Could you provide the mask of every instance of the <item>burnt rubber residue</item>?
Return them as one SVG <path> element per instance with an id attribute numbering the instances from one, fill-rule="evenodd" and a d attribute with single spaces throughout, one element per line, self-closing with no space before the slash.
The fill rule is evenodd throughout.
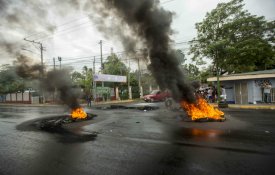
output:
<path id="1" fill-rule="evenodd" d="M 60 142 L 68 143 L 83 142 L 95 140 L 97 136 L 96 132 L 85 134 L 81 133 L 82 129 L 80 128 L 85 125 L 85 122 L 89 122 L 89 120 L 93 120 L 96 116 L 96 115 L 88 113 L 87 118 L 83 120 L 77 119 L 72 119 L 69 115 L 65 115 L 48 117 L 41 118 L 27 121 L 17 125 L 16 129 L 20 130 L 21 131 L 42 131 L 55 134 L 55 135 Z"/>

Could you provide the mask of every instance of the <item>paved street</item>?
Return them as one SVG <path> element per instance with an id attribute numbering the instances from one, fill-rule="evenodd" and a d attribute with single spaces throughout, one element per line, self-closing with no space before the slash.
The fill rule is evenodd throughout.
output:
<path id="1" fill-rule="evenodd" d="M 24 106 L 0 106 L 0 175 L 31 175 L 58 174 L 88 175 L 115 174 L 119 175 L 130 174 L 166 175 L 189 174 L 275 174 L 274 162 L 275 158 L 275 110 L 229 109 L 224 109 L 227 120 L 223 122 L 210 122 L 204 123 L 183 121 L 184 111 L 170 111 L 164 108 L 163 103 L 154 103 L 159 109 L 154 110 L 144 109 L 132 109 L 86 108 L 87 112 L 98 115 L 92 120 L 73 123 L 63 125 L 64 130 L 70 132 L 57 132 L 53 133 L 42 131 L 34 127 L 35 122 L 45 118 L 64 115 L 69 112 L 65 107 L 59 106 L 30 107 Z M 129 106 L 138 106 L 151 105 L 147 104 L 133 104 Z"/>

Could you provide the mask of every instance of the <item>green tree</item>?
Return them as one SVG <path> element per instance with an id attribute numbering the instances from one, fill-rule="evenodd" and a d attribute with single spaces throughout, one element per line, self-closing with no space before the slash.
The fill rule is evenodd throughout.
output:
<path id="1" fill-rule="evenodd" d="M 150 89 L 150 85 L 152 89 L 156 89 L 158 86 L 154 78 L 151 73 L 144 72 L 146 73 L 141 73 L 141 82 L 143 89 L 144 96 L 145 95 L 150 93 L 150 91 L 149 91 Z M 136 75 L 138 75 L 137 72 Z"/>
<path id="2" fill-rule="evenodd" d="M 176 55 L 181 65 L 185 63 L 186 59 L 187 60 L 183 51 L 179 49 L 176 50 Z"/>
<path id="3" fill-rule="evenodd" d="M 130 70 L 127 67 L 119 58 L 116 54 L 110 54 L 112 55 L 108 56 L 106 60 L 103 64 L 103 73 L 106 74 L 116 75 L 127 76 L 127 81 L 128 79 L 128 75 Z M 122 99 L 127 99 L 128 97 L 128 84 L 126 83 L 119 83 L 108 82 L 104 83 L 105 86 L 114 87 L 119 87 L 121 100 Z"/>
<path id="4" fill-rule="evenodd" d="M 79 87 L 84 88 L 83 80 L 86 78 L 80 73 L 81 72 L 75 71 L 71 74 L 72 80 L 74 85 Z"/>
<path id="5" fill-rule="evenodd" d="M 221 74 L 226 72 L 231 73 L 235 73 L 275 68 L 274 49 L 274 21 L 268 22 L 263 17 L 259 17 L 252 15 L 246 10 L 242 9 L 244 5 L 242 0 L 233 0 L 227 3 L 219 3 L 216 8 L 209 13 L 207 13 L 205 19 L 201 22 L 196 24 L 197 33 L 197 37 L 191 41 L 190 53 L 193 53 L 193 60 L 199 61 L 206 57 L 212 60 L 217 72 Z"/>
<path id="6" fill-rule="evenodd" d="M 214 67 L 210 66 L 209 67 L 204 69 L 200 71 L 200 79 L 201 83 L 207 83 L 207 78 L 211 77 L 212 75 L 213 77 L 213 68 Z"/>
<path id="7" fill-rule="evenodd" d="M 106 58 L 108 59 L 103 63 L 104 67 L 103 72 L 104 74 L 119 75 L 127 75 L 128 71 L 128 70 L 125 64 L 122 62 L 121 61 L 116 54 L 112 54 Z"/>
<path id="8" fill-rule="evenodd" d="M 91 94 L 92 90 L 93 77 L 93 73 L 92 69 L 87 67 L 88 66 L 84 66 L 82 69 L 82 73 L 78 72 L 79 71 L 74 71 L 71 75 L 72 80 L 75 87 L 76 86 L 81 87 L 84 91 L 85 94 Z"/>
<path id="9" fill-rule="evenodd" d="M 15 73 L 15 67 L 10 65 L 2 65 L 0 68 L 0 94 L 13 93 L 13 92 L 24 91 L 26 82 Z"/>
<path id="10" fill-rule="evenodd" d="M 186 73 L 189 80 L 200 80 L 200 71 L 196 64 L 190 64 L 192 63 L 183 65 L 183 68 Z"/>
<path id="11" fill-rule="evenodd" d="M 93 71 L 92 69 L 87 67 L 88 66 L 84 66 L 83 68 L 82 77 L 83 77 L 81 85 L 82 84 L 84 87 L 84 91 L 86 94 L 90 94 L 92 93 L 92 89 L 93 75 Z"/>

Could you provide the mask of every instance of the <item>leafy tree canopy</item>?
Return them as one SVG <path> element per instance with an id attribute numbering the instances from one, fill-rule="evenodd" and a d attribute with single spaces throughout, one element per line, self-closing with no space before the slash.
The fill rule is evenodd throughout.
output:
<path id="1" fill-rule="evenodd" d="M 104 65 L 103 73 L 105 74 L 118 75 L 127 75 L 128 71 L 129 71 L 124 63 L 122 62 L 121 61 L 116 54 L 112 54 L 106 58 L 108 59 L 103 63 Z"/>
<path id="2" fill-rule="evenodd" d="M 190 53 L 193 53 L 193 60 L 199 61 L 206 57 L 212 60 L 216 68 L 219 68 L 220 72 L 236 73 L 267 69 L 274 69 L 275 67 L 274 35 L 275 31 L 275 22 L 273 21 L 267 22 L 265 18 L 252 15 L 246 10 L 243 9 L 243 0 L 231 0 L 230 2 L 218 4 L 216 8 L 209 13 L 207 13 L 205 19 L 201 22 L 196 24 L 197 33 L 197 37 L 191 41 Z"/>
<path id="3" fill-rule="evenodd" d="M 84 66 L 82 69 L 82 73 L 77 71 L 75 71 L 71 74 L 72 80 L 75 86 L 78 86 L 84 89 L 84 92 L 87 94 L 91 94 L 92 90 L 93 74 L 93 73 L 92 69 L 87 67 L 88 66 Z"/>
<path id="4" fill-rule="evenodd" d="M 16 75 L 14 67 L 9 65 L 2 65 L 0 68 L 0 94 L 13 93 L 13 92 L 24 91 L 25 87 L 25 83 L 23 80 L 23 79 Z"/>

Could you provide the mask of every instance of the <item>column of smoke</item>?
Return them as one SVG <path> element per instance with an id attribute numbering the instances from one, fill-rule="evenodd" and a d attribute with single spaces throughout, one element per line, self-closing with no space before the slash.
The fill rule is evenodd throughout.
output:
<path id="1" fill-rule="evenodd" d="M 39 80 L 42 91 L 50 92 L 54 92 L 56 88 L 59 93 L 60 97 L 60 98 L 63 102 L 71 108 L 74 109 L 79 107 L 80 106 L 77 99 L 78 98 L 80 93 L 77 89 L 73 88 L 72 80 L 71 80 L 70 76 L 69 71 L 65 69 L 61 70 L 57 70 L 49 71 L 44 75 L 42 77 L 42 74 L 44 67 L 41 66 L 41 64 L 37 64 L 33 63 L 32 59 L 28 57 L 23 55 L 19 55 L 17 58 L 17 61 L 15 61 L 16 71 L 17 75 L 18 75 L 23 78 L 33 80 Z"/>
<path id="2" fill-rule="evenodd" d="M 159 1 L 153 0 L 103 0 L 99 1 L 91 0 L 90 6 L 96 13 L 91 18 L 96 24 L 99 30 L 104 32 L 106 38 L 115 37 L 122 41 L 122 43 L 125 49 L 130 52 L 137 50 L 137 47 L 144 47 L 148 50 L 148 54 L 150 61 L 149 69 L 155 78 L 161 89 L 170 89 L 174 98 L 176 101 L 185 100 L 189 102 L 193 102 L 195 101 L 193 89 L 186 80 L 183 72 L 179 66 L 180 65 L 175 50 L 170 47 L 171 41 L 170 36 L 173 32 L 171 28 L 173 13 L 167 11 L 160 7 Z M 111 25 L 106 22 L 109 17 L 111 20 Z M 99 17 L 95 15 L 99 13 Z"/>
<path id="3" fill-rule="evenodd" d="M 77 101 L 77 97 L 79 96 L 79 92 L 73 88 L 69 74 L 67 70 L 50 71 L 41 76 L 45 72 L 40 63 L 36 64 L 33 59 L 21 53 L 21 48 L 28 43 L 22 40 L 29 33 L 33 33 L 29 39 L 30 40 L 35 40 L 38 38 L 44 37 L 53 33 L 56 27 L 54 23 L 50 20 L 48 20 L 49 13 L 48 9 L 57 9 L 54 13 L 63 16 L 75 10 L 78 10 L 79 5 L 77 1 L 73 0 L 69 0 L 65 2 L 53 1 L 34 0 L 14 1 L 0 0 L 0 14 L 1 18 L 0 21 L 2 25 L 0 29 L 0 48 L 6 60 L 9 58 L 16 58 L 15 65 L 17 75 L 30 81 L 38 81 L 42 90 L 46 92 L 54 92 L 57 88 L 61 100 L 71 108 L 79 107 L 79 103 Z M 16 29 L 15 32 L 9 29 Z M 21 10 L 23 6 L 25 10 Z M 34 60 L 41 60 L 38 58 Z"/>

